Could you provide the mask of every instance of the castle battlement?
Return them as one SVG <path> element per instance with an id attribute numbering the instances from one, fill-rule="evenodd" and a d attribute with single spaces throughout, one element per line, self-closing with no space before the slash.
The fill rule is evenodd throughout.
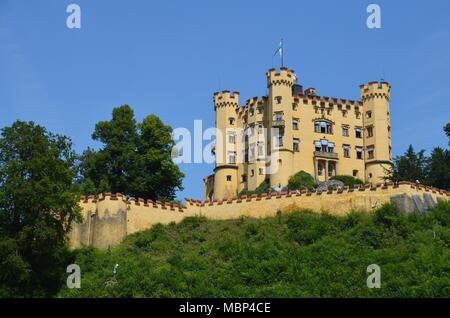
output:
<path id="1" fill-rule="evenodd" d="M 391 87 L 389 83 L 387 82 L 383 82 L 373 81 L 366 84 L 364 84 L 360 85 L 360 94 L 363 101 L 375 98 L 384 98 L 388 100 L 390 99 L 390 95 Z"/>
<path id="2" fill-rule="evenodd" d="M 406 213 L 417 212 L 422 213 L 431 208 L 439 201 L 449 201 L 450 192 L 439 189 L 407 182 L 401 182 L 397 184 L 389 183 L 362 186 L 353 189 L 346 187 L 323 192 L 302 190 L 297 192 L 288 192 L 237 197 L 221 200 L 204 201 L 186 198 L 182 209 L 170 204 L 165 204 L 159 201 L 128 198 L 119 193 L 115 194 L 107 193 L 80 197 L 79 205 L 82 209 L 83 223 L 74 223 L 69 238 L 70 244 L 73 248 L 89 245 L 99 248 L 107 248 L 116 245 L 122 241 L 127 235 L 148 229 L 158 223 L 167 224 L 174 222 L 181 222 L 185 217 L 194 216 L 203 216 L 213 220 L 237 219 L 244 216 L 258 218 L 275 216 L 277 212 L 288 213 L 301 209 L 308 209 L 318 213 L 325 211 L 334 215 L 345 215 L 354 210 L 361 210 L 371 212 L 386 203 L 392 203 Z"/>
<path id="3" fill-rule="evenodd" d="M 305 105 L 309 105 L 325 107 L 332 107 L 334 106 L 348 108 L 358 108 L 363 106 L 362 101 L 349 100 L 342 98 L 315 95 L 297 94 L 294 98 L 294 102 L 299 103 L 301 100 Z"/>
<path id="4" fill-rule="evenodd" d="M 290 87 L 294 85 L 296 80 L 295 72 L 294 71 L 287 68 L 281 67 L 278 73 L 274 68 L 271 69 L 266 73 L 268 86 L 275 85 L 285 85 L 290 86 Z"/>
<path id="5" fill-rule="evenodd" d="M 226 107 L 238 108 L 239 106 L 239 92 L 235 91 L 231 94 L 230 91 L 226 90 L 223 91 L 214 93 L 213 98 L 215 108 Z"/>

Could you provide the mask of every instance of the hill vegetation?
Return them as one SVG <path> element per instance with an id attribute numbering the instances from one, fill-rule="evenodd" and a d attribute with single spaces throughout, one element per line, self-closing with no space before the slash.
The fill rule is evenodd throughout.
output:
<path id="1" fill-rule="evenodd" d="M 385 205 L 374 213 L 352 212 L 344 217 L 336 217 L 325 213 L 319 214 L 305 210 L 264 219 L 242 218 L 236 220 L 212 221 L 201 217 L 187 218 L 179 224 L 156 225 L 152 229 L 131 235 L 117 247 L 103 251 L 88 247 L 75 251 L 74 256 L 82 270 L 81 289 L 62 289 L 58 297 L 448 297 L 450 291 L 450 204 L 440 203 L 425 214 L 402 214 L 392 205 Z M 366 269 L 369 264 L 378 264 L 381 269 L 381 289 L 369 289 L 366 284 L 368 275 Z M 116 275 L 112 273 L 114 265 L 118 263 Z"/>

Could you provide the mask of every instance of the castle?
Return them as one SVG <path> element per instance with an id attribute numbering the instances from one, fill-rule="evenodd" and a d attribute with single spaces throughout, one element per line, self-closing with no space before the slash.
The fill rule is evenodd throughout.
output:
<path id="1" fill-rule="evenodd" d="M 304 89 L 296 83 L 295 72 L 282 67 L 278 73 L 273 69 L 267 71 L 268 96 L 250 99 L 243 107 L 239 107 L 238 93 L 226 91 L 214 94 L 217 132 L 215 149 L 216 161 L 215 174 L 204 179 L 205 201 L 186 199 L 182 207 L 171 204 L 139 198 L 127 198 L 119 193 L 115 194 L 107 193 L 79 198 L 83 221 L 73 224 L 69 237 L 70 246 L 74 248 L 89 245 L 99 248 L 108 248 L 119 244 L 127 235 L 148 229 L 157 223 L 165 224 L 182 221 L 185 217 L 204 216 L 213 220 L 236 219 L 242 217 L 262 218 L 274 216 L 279 212 L 287 213 L 300 209 L 309 209 L 315 212 L 327 211 L 335 215 L 344 215 L 354 210 L 372 211 L 386 203 L 392 203 L 402 211 L 424 213 L 439 201 L 448 201 L 450 192 L 407 182 L 381 182 L 386 170 L 392 163 L 389 111 L 390 84 L 374 82 L 360 86 L 361 101 L 356 101 L 318 96 L 313 88 Z M 317 181 L 324 181 L 334 175 L 350 175 L 363 179 L 366 183 L 355 188 L 350 187 L 293 191 L 284 191 L 237 197 L 237 193 L 245 188 L 252 190 L 265 180 L 275 187 L 285 186 L 290 176 L 302 169 L 314 176 Z"/>
<path id="2" fill-rule="evenodd" d="M 349 175 L 360 179 L 369 184 L 382 182 L 387 170 L 392 164 L 392 154 L 389 104 L 390 96 L 390 85 L 386 82 L 372 82 L 360 86 L 360 101 L 319 96 L 314 88 L 305 89 L 299 84 L 294 71 L 283 67 L 278 72 L 272 68 L 266 73 L 268 90 L 266 96 L 250 98 L 241 108 L 239 104 L 239 93 L 227 91 L 214 93 L 214 107 L 216 114 L 216 128 L 218 132 L 215 147 L 216 165 L 213 175 L 204 178 L 204 198 L 209 200 L 232 198 L 244 189 L 255 190 L 265 179 L 273 187 L 281 188 L 287 186 L 289 177 L 302 170 L 312 175 L 317 182 L 324 181 L 335 175 Z"/>

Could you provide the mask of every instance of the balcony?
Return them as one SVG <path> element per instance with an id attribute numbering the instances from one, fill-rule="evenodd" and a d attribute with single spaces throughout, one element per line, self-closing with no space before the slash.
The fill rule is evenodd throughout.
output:
<path id="1" fill-rule="evenodd" d="M 329 159 L 338 159 L 338 154 L 333 152 L 327 152 L 319 151 L 315 151 L 314 154 L 315 157 L 317 157 Z"/>
<path id="2" fill-rule="evenodd" d="M 272 123 L 272 126 L 275 127 L 284 127 L 285 125 L 285 120 L 283 119 L 274 119 Z"/>

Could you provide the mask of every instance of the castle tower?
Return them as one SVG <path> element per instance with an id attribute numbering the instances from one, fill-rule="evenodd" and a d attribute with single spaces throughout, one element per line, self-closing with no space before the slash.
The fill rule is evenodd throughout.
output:
<path id="1" fill-rule="evenodd" d="M 363 116 L 364 132 L 364 143 L 365 177 L 365 181 L 373 184 L 385 181 L 382 177 L 386 176 L 387 171 L 392 165 L 392 150 L 391 139 L 390 116 L 390 107 L 389 103 L 391 86 L 386 82 L 372 82 L 360 86 L 360 94 L 364 112 Z"/>
<path id="2" fill-rule="evenodd" d="M 271 167 L 275 167 L 275 171 L 268 171 L 270 174 L 270 185 L 275 187 L 282 186 L 287 186 L 289 177 L 294 173 L 293 168 L 293 159 L 294 155 L 293 148 L 292 125 L 293 103 L 292 88 L 295 83 L 295 76 L 294 71 L 282 67 L 277 74 L 276 69 L 271 69 L 266 73 L 269 98 L 268 99 L 268 136 L 267 140 L 272 159 L 278 162 L 271 162 Z"/>
<path id="3" fill-rule="evenodd" d="M 237 195 L 238 175 L 238 159 L 237 152 L 238 136 L 237 127 L 238 123 L 237 118 L 237 110 L 239 106 L 238 98 L 240 93 L 236 92 L 232 94 L 228 91 L 214 93 L 214 107 L 216 114 L 216 129 L 217 129 L 215 150 L 216 162 L 214 181 L 214 198 L 219 199 L 224 199 L 233 197 Z"/>

